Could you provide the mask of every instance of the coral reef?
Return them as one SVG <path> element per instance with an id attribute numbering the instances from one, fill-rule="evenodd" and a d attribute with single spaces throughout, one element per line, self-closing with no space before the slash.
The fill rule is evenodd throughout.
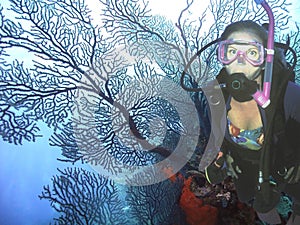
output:
<path id="1" fill-rule="evenodd" d="M 74 168 L 68 168 L 64 170 L 58 170 L 60 174 L 53 177 L 52 180 L 52 186 L 44 186 L 44 189 L 42 193 L 39 197 L 41 199 L 46 199 L 50 201 L 51 205 L 56 211 L 60 213 L 60 218 L 54 218 L 54 223 L 57 225 L 120 225 L 128 224 L 125 218 L 120 214 L 124 208 L 118 195 L 118 190 L 115 184 L 102 176 L 89 172 L 83 169 Z"/>
<path id="2" fill-rule="evenodd" d="M 251 206 L 241 202 L 238 199 L 234 184 L 231 178 L 229 177 L 221 183 L 216 185 L 212 185 L 208 183 L 204 176 L 200 173 L 192 175 L 185 179 L 181 197 L 180 204 L 186 216 L 186 220 L 189 225 L 269 225 L 259 220 L 255 211 Z M 282 220 L 282 225 L 286 224 L 291 212 L 291 199 L 283 193 L 280 201 L 277 207 L 277 210 Z"/>

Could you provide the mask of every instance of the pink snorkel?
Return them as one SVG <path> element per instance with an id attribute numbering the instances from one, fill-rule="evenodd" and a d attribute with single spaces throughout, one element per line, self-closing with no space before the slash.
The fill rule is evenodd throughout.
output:
<path id="1" fill-rule="evenodd" d="M 265 0 L 255 0 L 256 4 L 261 4 L 266 11 L 268 15 L 269 21 L 268 35 L 267 50 L 266 48 L 267 53 L 265 65 L 264 79 L 263 86 L 263 91 L 256 91 L 252 96 L 261 107 L 266 108 L 270 103 L 270 96 L 272 77 L 273 68 L 274 48 L 274 17 L 272 11 L 270 7 Z"/>

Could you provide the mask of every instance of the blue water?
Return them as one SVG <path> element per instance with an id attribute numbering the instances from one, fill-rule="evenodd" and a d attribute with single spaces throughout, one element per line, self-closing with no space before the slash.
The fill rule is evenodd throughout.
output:
<path id="1" fill-rule="evenodd" d="M 60 150 L 57 148 L 50 147 L 48 143 L 49 135 L 48 131 L 44 127 L 43 131 L 44 137 L 40 139 L 35 143 L 25 143 L 21 146 L 17 146 L 3 142 L 3 140 L 0 140 L 0 219 L 0 225 L 48 225 L 52 220 L 56 213 L 50 206 L 50 202 L 44 199 L 40 200 L 38 197 L 41 193 L 43 189 L 43 185 L 51 184 L 51 177 L 57 173 L 57 168 L 64 168 L 71 165 L 55 160 L 60 156 Z"/>

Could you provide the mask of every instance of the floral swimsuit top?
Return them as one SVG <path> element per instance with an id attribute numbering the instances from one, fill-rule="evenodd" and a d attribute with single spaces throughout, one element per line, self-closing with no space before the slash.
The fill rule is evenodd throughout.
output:
<path id="1" fill-rule="evenodd" d="M 232 141 L 243 147 L 252 150 L 259 150 L 261 147 L 263 143 L 264 137 L 263 131 L 263 127 L 261 127 L 251 130 L 246 130 L 238 128 L 232 124 L 228 117 L 227 119 L 228 123 L 228 127 L 229 133 L 231 136 Z"/>

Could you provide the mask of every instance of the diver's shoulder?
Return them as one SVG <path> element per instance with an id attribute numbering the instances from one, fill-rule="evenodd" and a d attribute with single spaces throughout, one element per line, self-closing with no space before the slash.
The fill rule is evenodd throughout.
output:
<path id="1" fill-rule="evenodd" d="M 287 85 L 285 93 L 284 98 L 285 105 L 290 105 L 290 107 L 295 107 L 295 105 L 300 105 L 300 85 L 294 82 L 290 81 L 289 81 Z"/>
<path id="2" fill-rule="evenodd" d="M 298 92 L 300 95 L 300 84 L 294 83 L 296 82 L 289 81 L 287 85 L 287 87 L 286 92 L 290 91 L 291 92 Z"/>

